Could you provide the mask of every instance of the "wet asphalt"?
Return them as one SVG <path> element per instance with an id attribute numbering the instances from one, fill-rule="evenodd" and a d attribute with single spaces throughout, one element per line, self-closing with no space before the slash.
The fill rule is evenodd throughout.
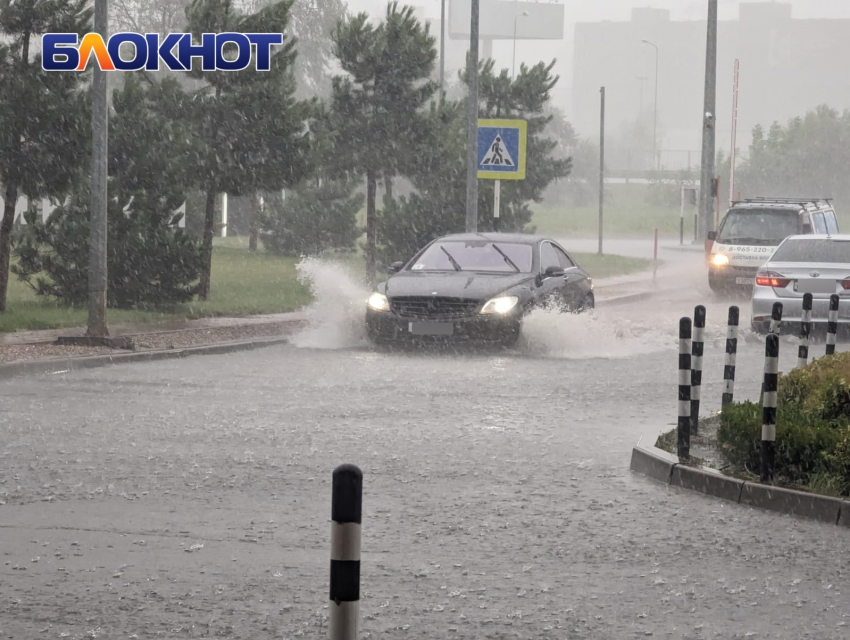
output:
<path id="1" fill-rule="evenodd" d="M 294 344 L 251 352 L 22 378 L 0 383 L 0 638 L 231 638 L 253 640 L 327 637 L 331 471 L 342 462 L 355 463 L 364 470 L 361 638 L 476 639 L 762 638 L 843 640 L 850 637 L 850 530 L 763 512 L 658 485 L 628 471 L 631 448 L 641 436 L 672 428 L 676 418 L 676 321 L 706 300 L 709 322 L 703 407 L 707 413 L 720 407 L 726 301 L 715 301 L 698 285 L 663 293 L 651 301 L 606 309 L 586 317 L 534 316 L 519 347 L 503 351 L 388 352 L 371 348 L 355 332 L 323 349 L 320 331 Z M 738 397 L 757 397 L 764 344 L 741 339 Z M 796 349 L 785 341 L 782 368 L 793 366 Z"/>

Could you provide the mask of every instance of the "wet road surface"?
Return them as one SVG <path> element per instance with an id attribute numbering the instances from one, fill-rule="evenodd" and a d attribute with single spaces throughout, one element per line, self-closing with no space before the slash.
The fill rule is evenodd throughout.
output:
<path id="1" fill-rule="evenodd" d="M 345 461 L 364 469 L 361 638 L 478 639 L 762 638 L 836 640 L 850 638 L 850 570 L 847 565 L 848 530 L 748 509 L 662 486 L 628 472 L 631 449 L 641 435 L 673 427 L 676 413 L 676 324 L 708 295 L 697 286 L 639 304 L 597 311 L 594 316 L 535 316 L 517 350 L 490 352 L 397 353 L 372 350 L 354 333 L 341 341 L 338 328 L 323 350 L 321 329 L 286 346 L 239 354 L 116 367 L 5 381 L 0 390 L 0 638 L 233 638 L 237 639 L 326 638 L 331 471 Z M 726 302 L 709 302 L 703 407 L 716 410 L 720 402 Z M 764 344 L 741 340 L 738 396 L 757 396 Z M 795 347 L 783 342 L 783 369 L 794 365 Z"/>

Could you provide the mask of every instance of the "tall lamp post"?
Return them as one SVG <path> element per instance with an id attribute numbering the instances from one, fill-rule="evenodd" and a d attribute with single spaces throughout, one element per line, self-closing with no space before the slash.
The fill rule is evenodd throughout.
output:
<path id="1" fill-rule="evenodd" d="M 523 11 L 523 12 L 515 16 L 514 24 L 513 45 L 512 68 L 512 79 L 515 75 L 515 67 L 516 49 L 517 27 L 518 17 L 528 17 L 529 15 L 528 11 Z"/>
<path id="2" fill-rule="evenodd" d="M 653 47 L 655 50 L 655 88 L 654 111 L 653 147 L 653 157 L 654 163 L 659 164 L 657 150 L 657 120 L 658 80 L 658 73 L 659 51 L 658 46 L 644 38 L 643 43 Z"/>
<path id="3" fill-rule="evenodd" d="M 439 78 L 441 95 L 444 91 L 445 59 L 445 31 L 446 9 L 446 0 L 441 0 L 441 19 L 440 26 L 441 24 L 440 43 L 440 68 L 439 72 L 440 74 Z"/>

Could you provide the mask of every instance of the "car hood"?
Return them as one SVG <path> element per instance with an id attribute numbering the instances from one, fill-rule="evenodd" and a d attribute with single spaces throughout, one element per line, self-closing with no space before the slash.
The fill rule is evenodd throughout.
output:
<path id="1" fill-rule="evenodd" d="M 488 299 L 503 292 L 533 280 L 533 274 L 508 274 L 500 275 L 469 272 L 443 273 L 425 273 L 403 272 L 393 276 L 384 284 L 384 292 L 388 297 L 405 296 L 428 296 L 432 295 L 476 299 Z"/>

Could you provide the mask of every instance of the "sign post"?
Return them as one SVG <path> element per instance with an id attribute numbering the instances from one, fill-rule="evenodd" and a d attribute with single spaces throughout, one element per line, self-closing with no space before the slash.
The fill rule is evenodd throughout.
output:
<path id="1" fill-rule="evenodd" d="M 477 158 L 478 162 L 477 179 L 494 179 L 494 230 L 499 231 L 501 186 L 501 180 L 524 180 L 526 175 L 526 158 L 527 122 L 523 120 L 481 119 L 478 123 Z"/>

